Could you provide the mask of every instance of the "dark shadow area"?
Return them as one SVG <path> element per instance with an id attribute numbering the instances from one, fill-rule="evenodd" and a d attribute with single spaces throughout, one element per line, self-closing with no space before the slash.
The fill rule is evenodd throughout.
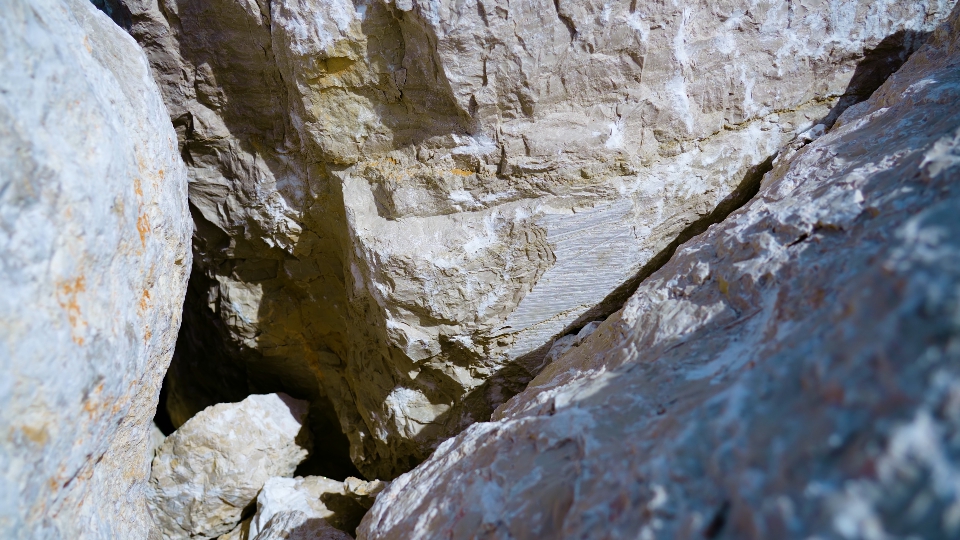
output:
<path id="1" fill-rule="evenodd" d="M 334 515 L 325 519 L 330 525 L 349 534 L 354 535 L 356 530 L 367 511 L 361 504 L 349 496 L 332 493 L 326 493 L 320 496 L 321 501 Z"/>
<path id="2" fill-rule="evenodd" d="M 930 32 L 920 32 L 912 30 L 901 30 L 883 39 L 877 46 L 864 52 L 844 93 L 828 114 L 819 122 L 828 128 L 832 127 L 838 117 L 849 107 L 866 100 L 894 73 L 905 63 L 910 56 L 924 44 L 930 35 Z"/>
<path id="3" fill-rule="evenodd" d="M 211 285 L 204 273 L 195 268 L 192 273 L 184 308 L 183 320 L 171 365 L 164 379 L 156 420 L 161 430 L 167 435 L 201 410 L 218 403 L 240 402 L 249 395 L 283 392 L 294 398 L 308 401 L 310 405 L 307 426 L 311 434 L 313 448 L 307 460 L 298 467 L 296 474 L 301 476 L 318 475 L 340 480 L 350 476 L 360 476 L 349 457 L 349 442 L 341 430 L 329 399 L 319 393 L 315 378 L 308 373 L 292 373 L 285 377 L 278 376 L 274 371 L 252 362 L 252 358 L 263 357 L 256 351 L 232 345 L 220 316 L 212 311 L 206 301 Z M 299 379 L 301 384 L 289 383 L 290 375 Z"/>
<path id="4" fill-rule="evenodd" d="M 126 31 L 130 31 L 132 27 L 132 16 L 130 11 L 122 2 L 122 0 L 90 0 L 95 7 L 110 17 L 115 23 Z"/>
<path id="5" fill-rule="evenodd" d="M 176 430 L 173 424 L 169 414 L 167 411 L 167 396 L 168 392 L 166 384 L 162 384 L 159 396 L 157 409 L 153 421 L 158 428 L 165 436 L 168 436 Z"/>

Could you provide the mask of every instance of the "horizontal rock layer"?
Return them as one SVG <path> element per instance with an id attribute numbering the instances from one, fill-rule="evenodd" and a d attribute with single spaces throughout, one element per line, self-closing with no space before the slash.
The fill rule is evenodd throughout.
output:
<path id="1" fill-rule="evenodd" d="M 144 55 L 134 40 L 86 0 L 9 0 L 0 12 L 0 375 L 0 538 L 147 538 L 151 525 L 143 497 L 149 471 L 150 443 L 159 387 L 173 353 L 191 261 L 189 242 L 192 226 L 187 206 L 187 174 L 178 152 L 177 138 Z"/>
<path id="2" fill-rule="evenodd" d="M 669 263 L 645 280 L 625 306 L 547 368 L 522 392 L 497 410 L 494 421 L 476 424 L 441 445 L 425 463 L 394 481 L 378 499 L 359 529 L 359 539 L 474 538 L 957 538 L 960 533 L 960 217 L 960 21 L 959 7 L 928 43 L 867 102 L 846 111 L 831 130 L 813 142 L 784 151 L 753 202 L 682 247 Z"/>
<path id="3" fill-rule="evenodd" d="M 169 378 L 171 416 L 177 425 L 212 403 L 279 389 L 314 402 L 313 429 L 332 448 L 350 446 L 350 458 L 367 477 L 391 478 L 426 457 L 440 441 L 487 415 L 539 371 L 553 339 L 614 311 L 641 278 L 664 259 L 678 237 L 688 236 L 750 197 L 776 149 L 800 132 L 832 120 L 847 104 L 864 98 L 917 47 L 954 2 L 873 2 L 854 0 L 761 4 L 736 0 L 674 4 L 472 0 L 465 2 L 301 0 L 129 0 L 134 34 L 147 51 L 180 138 L 181 151 L 190 169 L 197 261 L 180 351 Z M 347 471 L 348 456 L 332 452 L 323 459 Z"/>

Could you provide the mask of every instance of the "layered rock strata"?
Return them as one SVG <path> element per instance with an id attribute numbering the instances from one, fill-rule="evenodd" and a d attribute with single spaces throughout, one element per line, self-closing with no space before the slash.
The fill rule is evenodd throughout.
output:
<path id="1" fill-rule="evenodd" d="M 134 34 L 147 51 L 168 105 L 192 177 L 191 192 L 198 256 L 186 330 L 169 382 L 171 415 L 177 424 L 210 404 L 278 388 L 314 402 L 314 432 L 333 444 L 343 431 L 349 439 L 350 458 L 367 477 L 391 478 L 428 456 L 438 442 L 488 415 L 541 369 L 552 340 L 612 312 L 681 239 L 748 199 L 779 146 L 817 124 L 829 125 L 843 107 L 868 95 L 948 12 L 953 0 L 926 2 L 821 1 L 763 4 L 742 1 L 659 3 L 530 0 L 508 3 L 492 0 L 461 2 L 301 0 L 130 0 Z"/>
<path id="2" fill-rule="evenodd" d="M 281 394 L 251 395 L 241 402 L 220 404 L 208 408 L 192 418 L 164 440 L 153 461 L 148 502 L 153 518 L 165 538 L 215 538 L 231 531 L 240 523 L 244 512 L 256 499 L 266 483 L 276 477 L 292 477 L 296 468 L 307 456 L 310 448 L 309 431 L 303 428 L 307 414 L 308 404 Z"/>
<path id="3" fill-rule="evenodd" d="M 683 246 L 669 263 L 644 281 L 626 305 L 585 340 L 560 357 L 494 415 L 495 421 L 476 424 L 444 444 L 422 465 L 395 480 L 379 498 L 359 528 L 359 539 L 476 538 L 958 538 L 960 532 L 960 195 L 960 12 L 958 8 L 927 44 L 867 102 L 846 111 L 829 133 L 782 156 L 751 204 Z"/>
<path id="4" fill-rule="evenodd" d="M 187 206 L 187 174 L 178 152 L 177 138 L 144 54 L 133 39 L 85 0 L 8 0 L 0 11 L 0 458 L 0 538 L 147 538 L 151 527 L 143 497 L 149 472 L 151 429 L 159 389 L 174 348 L 191 261 L 189 242 L 192 226 Z"/>

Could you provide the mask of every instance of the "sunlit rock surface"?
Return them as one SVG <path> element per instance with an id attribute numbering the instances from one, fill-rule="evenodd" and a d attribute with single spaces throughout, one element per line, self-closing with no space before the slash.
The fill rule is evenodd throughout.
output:
<path id="1" fill-rule="evenodd" d="M 292 477 L 297 466 L 307 457 L 310 447 L 309 432 L 303 427 L 307 414 L 308 404 L 281 394 L 251 395 L 241 402 L 219 404 L 208 408 L 196 415 L 165 439 L 152 463 L 148 504 L 157 525 L 165 538 L 215 538 L 232 530 L 240 523 L 244 510 L 254 502 L 266 482 L 275 477 Z"/>
<path id="2" fill-rule="evenodd" d="M 646 273 L 662 261 L 675 239 L 715 221 L 749 197 L 779 146 L 819 123 L 830 124 L 845 105 L 864 98 L 917 47 L 953 4 L 953 0 L 886 2 L 855 0 L 756 3 L 737 0 L 671 3 L 528 0 L 454 2 L 306 0 L 129 0 L 133 33 L 149 54 L 189 166 L 198 258 L 179 352 L 169 379 L 171 416 L 177 425 L 210 404 L 280 389 L 314 403 L 313 431 L 334 442 L 324 460 L 344 471 L 353 463 L 368 477 L 390 478 L 419 462 L 443 439 L 484 418 L 537 374 L 554 339 L 614 312 Z"/>
<path id="3" fill-rule="evenodd" d="M 493 421 L 474 425 L 441 445 L 425 463 L 394 481 L 379 497 L 359 529 L 360 539 L 477 538 L 744 538 L 944 539 L 960 537 L 960 114 L 960 12 L 959 8 L 923 48 L 867 102 L 847 111 L 830 131 L 806 145 L 784 152 L 753 202 L 683 246 L 669 263 L 646 280 L 622 309 L 546 369 L 523 392 L 498 409 Z"/>
<path id="4" fill-rule="evenodd" d="M 0 9 L 0 538 L 147 538 L 151 525 L 143 497 L 152 456 L 151 435 L 159 388 L 174 348 L 191 261 L 189 242 L 192 227 L 187 207 L 187 174 L 178 152 L 177 138 L 143 52 L 131 37 L 85 0 L 7 0 Z"/>

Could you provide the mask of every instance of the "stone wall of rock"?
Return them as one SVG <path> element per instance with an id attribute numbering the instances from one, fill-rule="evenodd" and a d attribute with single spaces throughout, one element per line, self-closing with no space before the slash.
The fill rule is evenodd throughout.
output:
<path id="1" fill-rule="evenodd" d="M 530 385 L 496 412 L 494 421 L 476 424 L 441 445 L 429 460 L 391 483 L 361 524 L 358 538 L 746 538 L 910 538 L 943 539 L 960 537 L 960 200 L 960 11 L 959 7 L 919 52 L 866 102 L 847 110 L 824 136 L 786 148 L 765 178 L 758 197 L 724 221 L 684 245 L 671 261 L 644 281 L 624 307 L 544 370 Z"/>
<path id="2" fill-rule="evenodd" d="M 146 58 L 134 40 L 86 0 L 8 0 L 0 11 L 0 538 L 147 538 L 151 525 L 142 496 L 149 472 L 149 442 L 159 389 L 174 348 L 191 261 L 189 241 L 192 227 L 187 205 L 187 172 L 179 156 L 176 136 Z"/>
<path id="3" fill-rule="evenodd" d="M 184 332 L 169 380 L 169 409 L 176 425 L 213 403 L 238 400 L 247 393 L 282 390 L 313 402 L 314 433 L 334 443 L 326 463 L 355 464 L 367 477 L 393 477 L 426 457 L 440 441 L 488 415 L 540 371 L 552 340 L 613 312 L 677 244 L 750 197 L 777 150 L 798 133 L 832 121 L 845 106 L 868 96 L 948 12 L 954 0 L 887 2 L 853 0 L 774 3 L 742 1 L 634 2 L 470 0 L 466 2 L 304 0 L 128 0 L 133 33 L 147 52 L 179 136 L 181 153 L 190 170 L 197 259 Z"/>

